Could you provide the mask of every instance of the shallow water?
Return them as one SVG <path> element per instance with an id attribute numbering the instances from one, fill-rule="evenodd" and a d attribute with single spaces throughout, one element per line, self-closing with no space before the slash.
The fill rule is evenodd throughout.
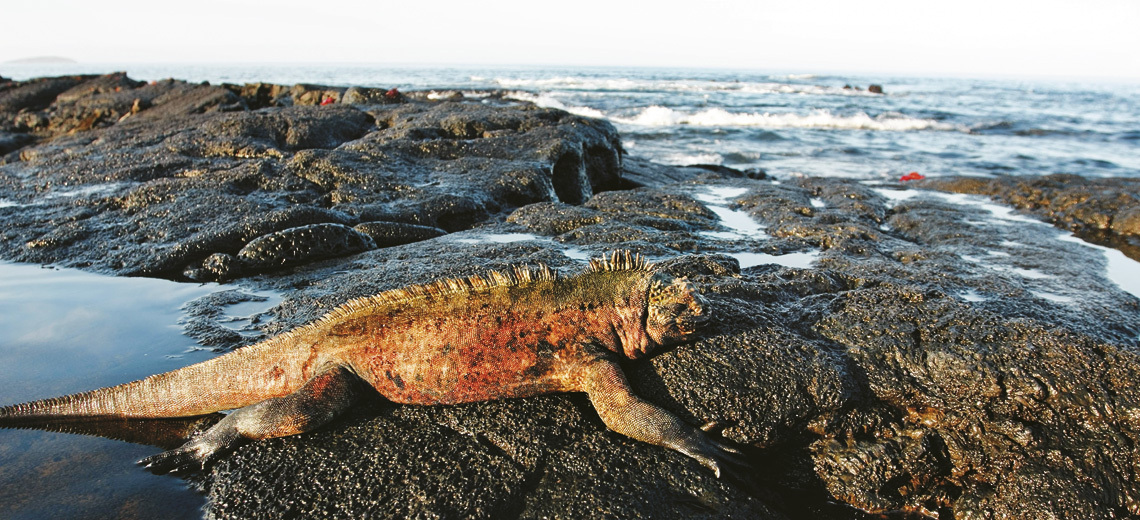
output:
<path id="1" fill-rule="evenodd" d="M 182 306 L 190 300 L 232 287 L 179 283 L 155 279 L 111 277 L 67 269 L 0 263 L 0 406 L 67 394 L 135 380 L 214 357 L 181 332 Z M 83 435 L 26 430 L 0 430 L 0 518 L 201 518 L 204 499 L 178 478 L 153 476 L 135 465 L 134 461 L 162 450 L 155 447 Z M 265 306 L 228 309 L 232 314 L 262 312 Z"/>
<path id="2" fill-rule="evenodd" d="M 747 188 L 722 187 L 712 186 L 701 192 L 695 194 L 695 198 L 705 204 L 708 209 L 716 215 L 722 226 L 726 227 L 730 231 L 715 231 L 701 233 L 706 236 L 725 240 L 748 239 L 763 239 L 768 238 L 764 227 L 744 211 L 730 208 L 731 201 L 747 192 Z"/>

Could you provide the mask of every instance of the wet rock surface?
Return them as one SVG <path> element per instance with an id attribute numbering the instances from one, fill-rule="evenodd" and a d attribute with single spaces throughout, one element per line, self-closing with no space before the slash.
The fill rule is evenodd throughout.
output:
<path id="1" fill-rule="evenodd" d="M 77 265 L 124 274 L 227 279 L 285 291 L 285 300 L 259 328 L 270 335 L 310 321 L 351 298 L 435 279 L 541 262 L 568 274 L 584 268 L 582 259 L 619 248 L 636 250 L 701 286 L 715 313 L 698 340 L 624 367 L 639 395 L 741 446 L 756 470 L 740 479 L 721 479 L 683 455 L 609 433 L 583 395 L 566 395 L 441 407 L 397 406 L 372 396 L 338 421 L 310 434 L 249 444 L 217 462 L 204 477 L 212 518 L 346 517 L 537 518 L 867 518 L 867 512 L 895 517 L 982 518 L 1123 518 L 1140 516 L 1140 496 L 1134 487 L 1140 462 L 1140 301 L 1107 279 L 1105 255 L 1022 213 L 1001 218 L 975 203 L 918 187 L 1001 195 L 1000 182 L 959 180 L 878 186 L 838 179 L 774 180 L 729 170 L 629 163 L 623 180 L 616 133 L 604 123 L 523 105 L 421 101 L 412 92 L 393 99 L 328 87 L 250 86 L 235 88 L 181 85 L 179 97 L 198 89 L 222 89 L 242 111 L 210 110 L 143 119 L 159 102 L 111 126 L 58 135 L 36 134 L 0 167 L 3 258 Z M 210 327 L 212 302 L 201 302 L 197 335 L 226 347 L 238 339 Z M 1124 211 L 1129 181 L 1096 181 L 1098 196 Z M 1049 177 L 1018 182 L 1047 184 L 1060 193 L 1091 189 L 1085 179 Z M 57 118 L 46 94 L 24 95 L 37 101 L 20 111 Z M 377 104 L 306 106 L 333 95 Z M 807 269 L 779 264 L 795 254 L 815 258 Z"/>
<path id="2" fill-rule="evenodd" d="M 1132 258 L 1140 260 L 1140 179 L 1119 178 L 1101 179 L 1089 179 L 1073 175 L 1056 174 L 1034 178 L 1007 177 L 991 179 L 955 177 L 926 180 L 920 185 L 945 191 L 984 195 L 1038 216 L 1090 240 L 1120 249 Z"/>

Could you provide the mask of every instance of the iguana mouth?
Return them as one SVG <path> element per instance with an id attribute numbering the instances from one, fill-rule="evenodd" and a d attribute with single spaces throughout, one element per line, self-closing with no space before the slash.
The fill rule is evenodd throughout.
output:
<path id="1" fill-rule="evenodd" d="M 676 319 L 676 324 L 678 328 L 683 334 L 688 335 L 694 334 L 696 332 L 697 328 L 709 321 L 710 317 L 708 314 L 693 314 L 688 316 L 683 317 Z"/>
<path id="2" fill-rule="evenodd" d="M 708 302 L 698 293 L 694 291 L 691 293 L 691 300 L 688 304 L 688 312 L 678 317 L 676 321 L 677 325 L 686 335 L 694 333 L 696 328 L 708 322 L 711 318 L 711 314 Z"/>

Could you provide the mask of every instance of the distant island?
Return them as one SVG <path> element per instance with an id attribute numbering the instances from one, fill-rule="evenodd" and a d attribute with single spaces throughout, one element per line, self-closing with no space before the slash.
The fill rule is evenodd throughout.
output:
<path id="1" fill-rule="evenodd" d="M 5 64 L 74 64 L 79 62 L 70 58 L 55 56 L 40 56 L 38 57 L 29 57 L 6 61 Z"/>

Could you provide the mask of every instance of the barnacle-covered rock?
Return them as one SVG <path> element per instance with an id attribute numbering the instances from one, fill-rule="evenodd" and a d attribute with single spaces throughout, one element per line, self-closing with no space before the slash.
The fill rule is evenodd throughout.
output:
<path id="1" fill-rule="evenodd" d="M 375 221 L 357 224 L 354 229 L 363 233 L 372 238 L 377 247 L 389 247 L 406 244 L 439 237 L 448 234 L 444 230 L 434 227 L 394 222 Z"/>
<path id="2" fill-rule="evenodd" d="M 256 271 L 291 266 L 334 257 L 344 256 L 376 248 L 376 244 L 370 236 L 342 224 L 315 224 L 287 229 L 260 237 L 250 242 L 238 252 L 237 257 L 245 269 Z"/>

